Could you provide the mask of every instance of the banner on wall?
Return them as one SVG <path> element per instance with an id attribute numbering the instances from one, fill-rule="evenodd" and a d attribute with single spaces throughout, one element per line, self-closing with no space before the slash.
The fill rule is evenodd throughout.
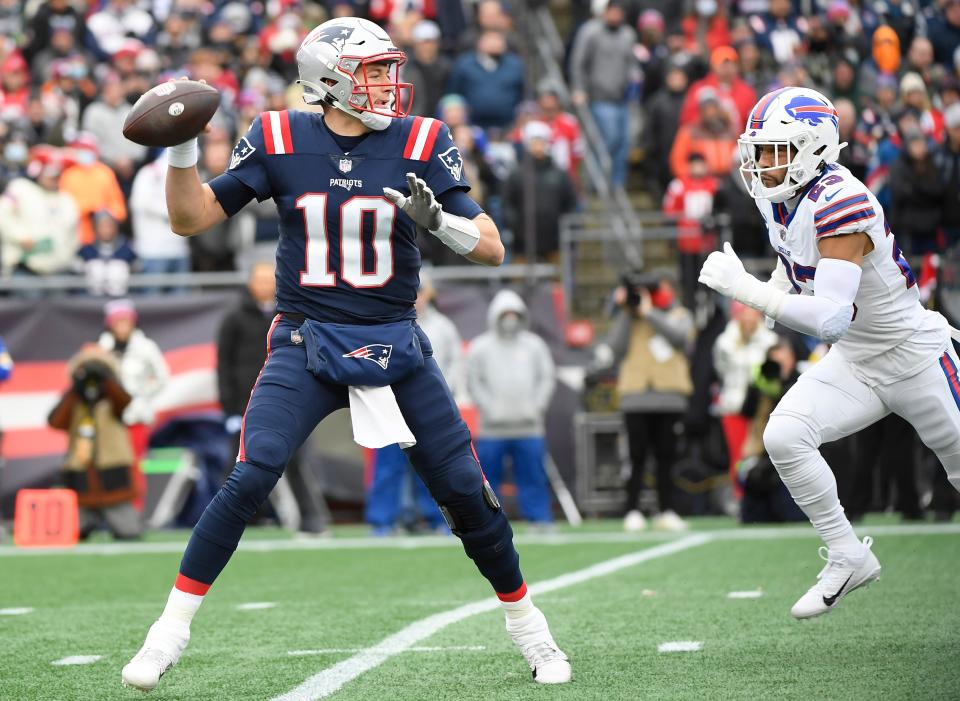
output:
<path id="1" fill-rule="evenodd" d="M 19 488 L 50 483 L 59 471 L 67 443 L 66 433 L 47 428 L 47 416 L 69 385 L 67 362 L 83 344 L 96 341 L 103 329 L 103 300 L 79 297 L 0 301 L 0 332 L 16 364 L 12 377 L 0 386 L 0 425 L 5 466 L 0 472 L 0 497 L 6 504 Z M 193 416 L 222 418 L 217 395 L 215 338 L 224 315 L 238 302 L 237 292 L 189 294 L 137 298 L 138 326 L 160 346 L 171 372 L 170 380 L 158 398 L 157 428 L 172 419 Z M 335 446 L 311 440 L 306 458 L 319 467 L 323 481 L 337 498 L 358 502 L 363 500 L 362 454 L 347 437 L 342 440 L 349 445 Z M 487 284 L 438 284 L 438 307 L 454 321 L 466 342 L 486 329 L 486 309 L 497 288 Z M 560 382 L 548 418 L 548 439 L 554 459 L 572 490 L 573 486 L 571 418 L 579 403 L 578 391 Z M 576 355 L 564 347 L 557 312 L 562 306 L 554 286 L 546 284 L 522 291 L 531 311 L 532 328 L 548 342 L 559 366 L 576 361 Z M 324 461 L 324 454 L 330 452 L 337 457 Z"/>

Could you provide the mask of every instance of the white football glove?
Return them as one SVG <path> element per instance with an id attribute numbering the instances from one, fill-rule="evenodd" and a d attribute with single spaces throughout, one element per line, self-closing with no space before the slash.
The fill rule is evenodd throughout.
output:
<path id="1" fill-rule="evenodd" d="M 386 197 L 401 209 L 415 222 L 420 226 L 431 231 L 435 231 L 440 228 L 442 221 L 442 207 L 424 180 L 418 177 L 413 173 L 408 172 L 406 176 L 410 192 L 410 196 L 404 196 L 401 192 L 384 186 L 383 191 Z"/>
<path id="2" fill-rule="evenodd" d="M 743 265 L 728 241 L 723 247 L 723 251 L 717 251 L 711 252 L 703 264 L 699 277 L 699 282 L 727 297 L 733 297 L 741 277 L 747 274 Z"/>
<path id="3" fill-rule="evenodd" d="M 703 265 L 699 277 L 699 282 L 723 295 L 734 299 L 762 312 L 771 319 L 778 319 L 780 310 L 786 295 L 774 285 L 764 283 L 745 271 L 744 266 L 729 243 L 724 244 L 723 250 L 710 253 Z"/>

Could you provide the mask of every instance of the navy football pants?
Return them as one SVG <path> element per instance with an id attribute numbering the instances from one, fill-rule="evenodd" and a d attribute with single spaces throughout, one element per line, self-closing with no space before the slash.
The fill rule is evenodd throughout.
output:
<path id="1" fill-rule="evenodd" d="M 292 343 L 291 333 L 299 326 L 278 316 L 269 332 L 267 359 L 251 395 L 244 418 L 238 464 L 202 516 L 192 534 L 181 563 L 180 575 L 200 583 L 209 584 L 217 577 L 236 548 L 245 527 L 275 485 L 290 458 L 324 417 L 336 410 L 348 406 L 347 387 L 322 382 L 306 369 L 306 352 L 303 345 Z M 410 461 L 438 503 L 443 506 L 454 523 L 452 530 L 461 540 L 465 550 L 497 592 L 506 594 L 518 591 L 523 582 L 509 524 L 502 510 L 491 505 L 484 495 L 484 477 L 472 447 L 470 435 L 436 362 L 425 334 L 418 333 L 425 356 L 425 365 L 392 387 L 400 409 L 418 444 L 406 451 Z"/>

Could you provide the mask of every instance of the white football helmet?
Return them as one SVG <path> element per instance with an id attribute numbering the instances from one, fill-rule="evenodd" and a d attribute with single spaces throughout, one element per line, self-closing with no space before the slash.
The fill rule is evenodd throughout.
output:
<path id="1" fill-rule="evenodd" d="M 377 130 L 386 129 L 392 119 L 406 116 L 412 103 L 413 85 L 399 82 L 399 68 L 406 60 L 404 52 L 394 45 L 388 34 L 375 23 L 361 18 L 345 17 L 330 20 L 318 26 L 305 37 L 297 52 L 299 75 L 298 83 L 304 87 L 304 100 L 310 104 L 318 103 L 331 106 L 357 118 L 368 127 Z M 367 77 L 367 66 L 379 63 L 389 63 L 388 80 L 371 84 Z M 393 87 L 389 106 L 376 106 L 370 96 L 369 88 Z"/>
<path id="2" fill-rule="evenodd" d="M 846 143 L 839 143 L 839 116 L 832 103 L 821 93 L 807 88 L 787 87 L 767 93 L 756 104 L 748 117 L 745 130 L 738 140 L 741 165 L 739 171 L 749 193 L 755 199 L 764 199 L 774 202 L 785 202 L 794 196 L 800 188 L 817 176 L 825 165 L 835 162 Z M 764 186 L 760 175 L 785 167 L 787 171 L 782 183 L 772 187 Z M 765 167 L 758 166 L 762 146 L 773 145 L 776 153 L 774 165 Z M 778 146 L 786 146 L 782 151 Z"/>

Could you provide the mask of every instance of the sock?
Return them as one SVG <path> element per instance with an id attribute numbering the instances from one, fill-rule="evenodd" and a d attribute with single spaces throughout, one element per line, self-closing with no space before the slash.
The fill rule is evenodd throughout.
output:
<path id="1" fill-rule="evenodd" d="M 531 597 L 527 590 L 525 583 L 523 583 L 520 588 L 513 592 L 505 594 L 497 592 L 497 595 L 508 619 L 516 619 L 521 618 L 531 613 L 534 609 Z"/>
<path id="2" fill-rule="evenodd" d="M 210 586 L 190 579 L 179 574 L 176 583 L 172 589 L 160 620 L 189 627 L 204 598 L 206 592 Z"/>

